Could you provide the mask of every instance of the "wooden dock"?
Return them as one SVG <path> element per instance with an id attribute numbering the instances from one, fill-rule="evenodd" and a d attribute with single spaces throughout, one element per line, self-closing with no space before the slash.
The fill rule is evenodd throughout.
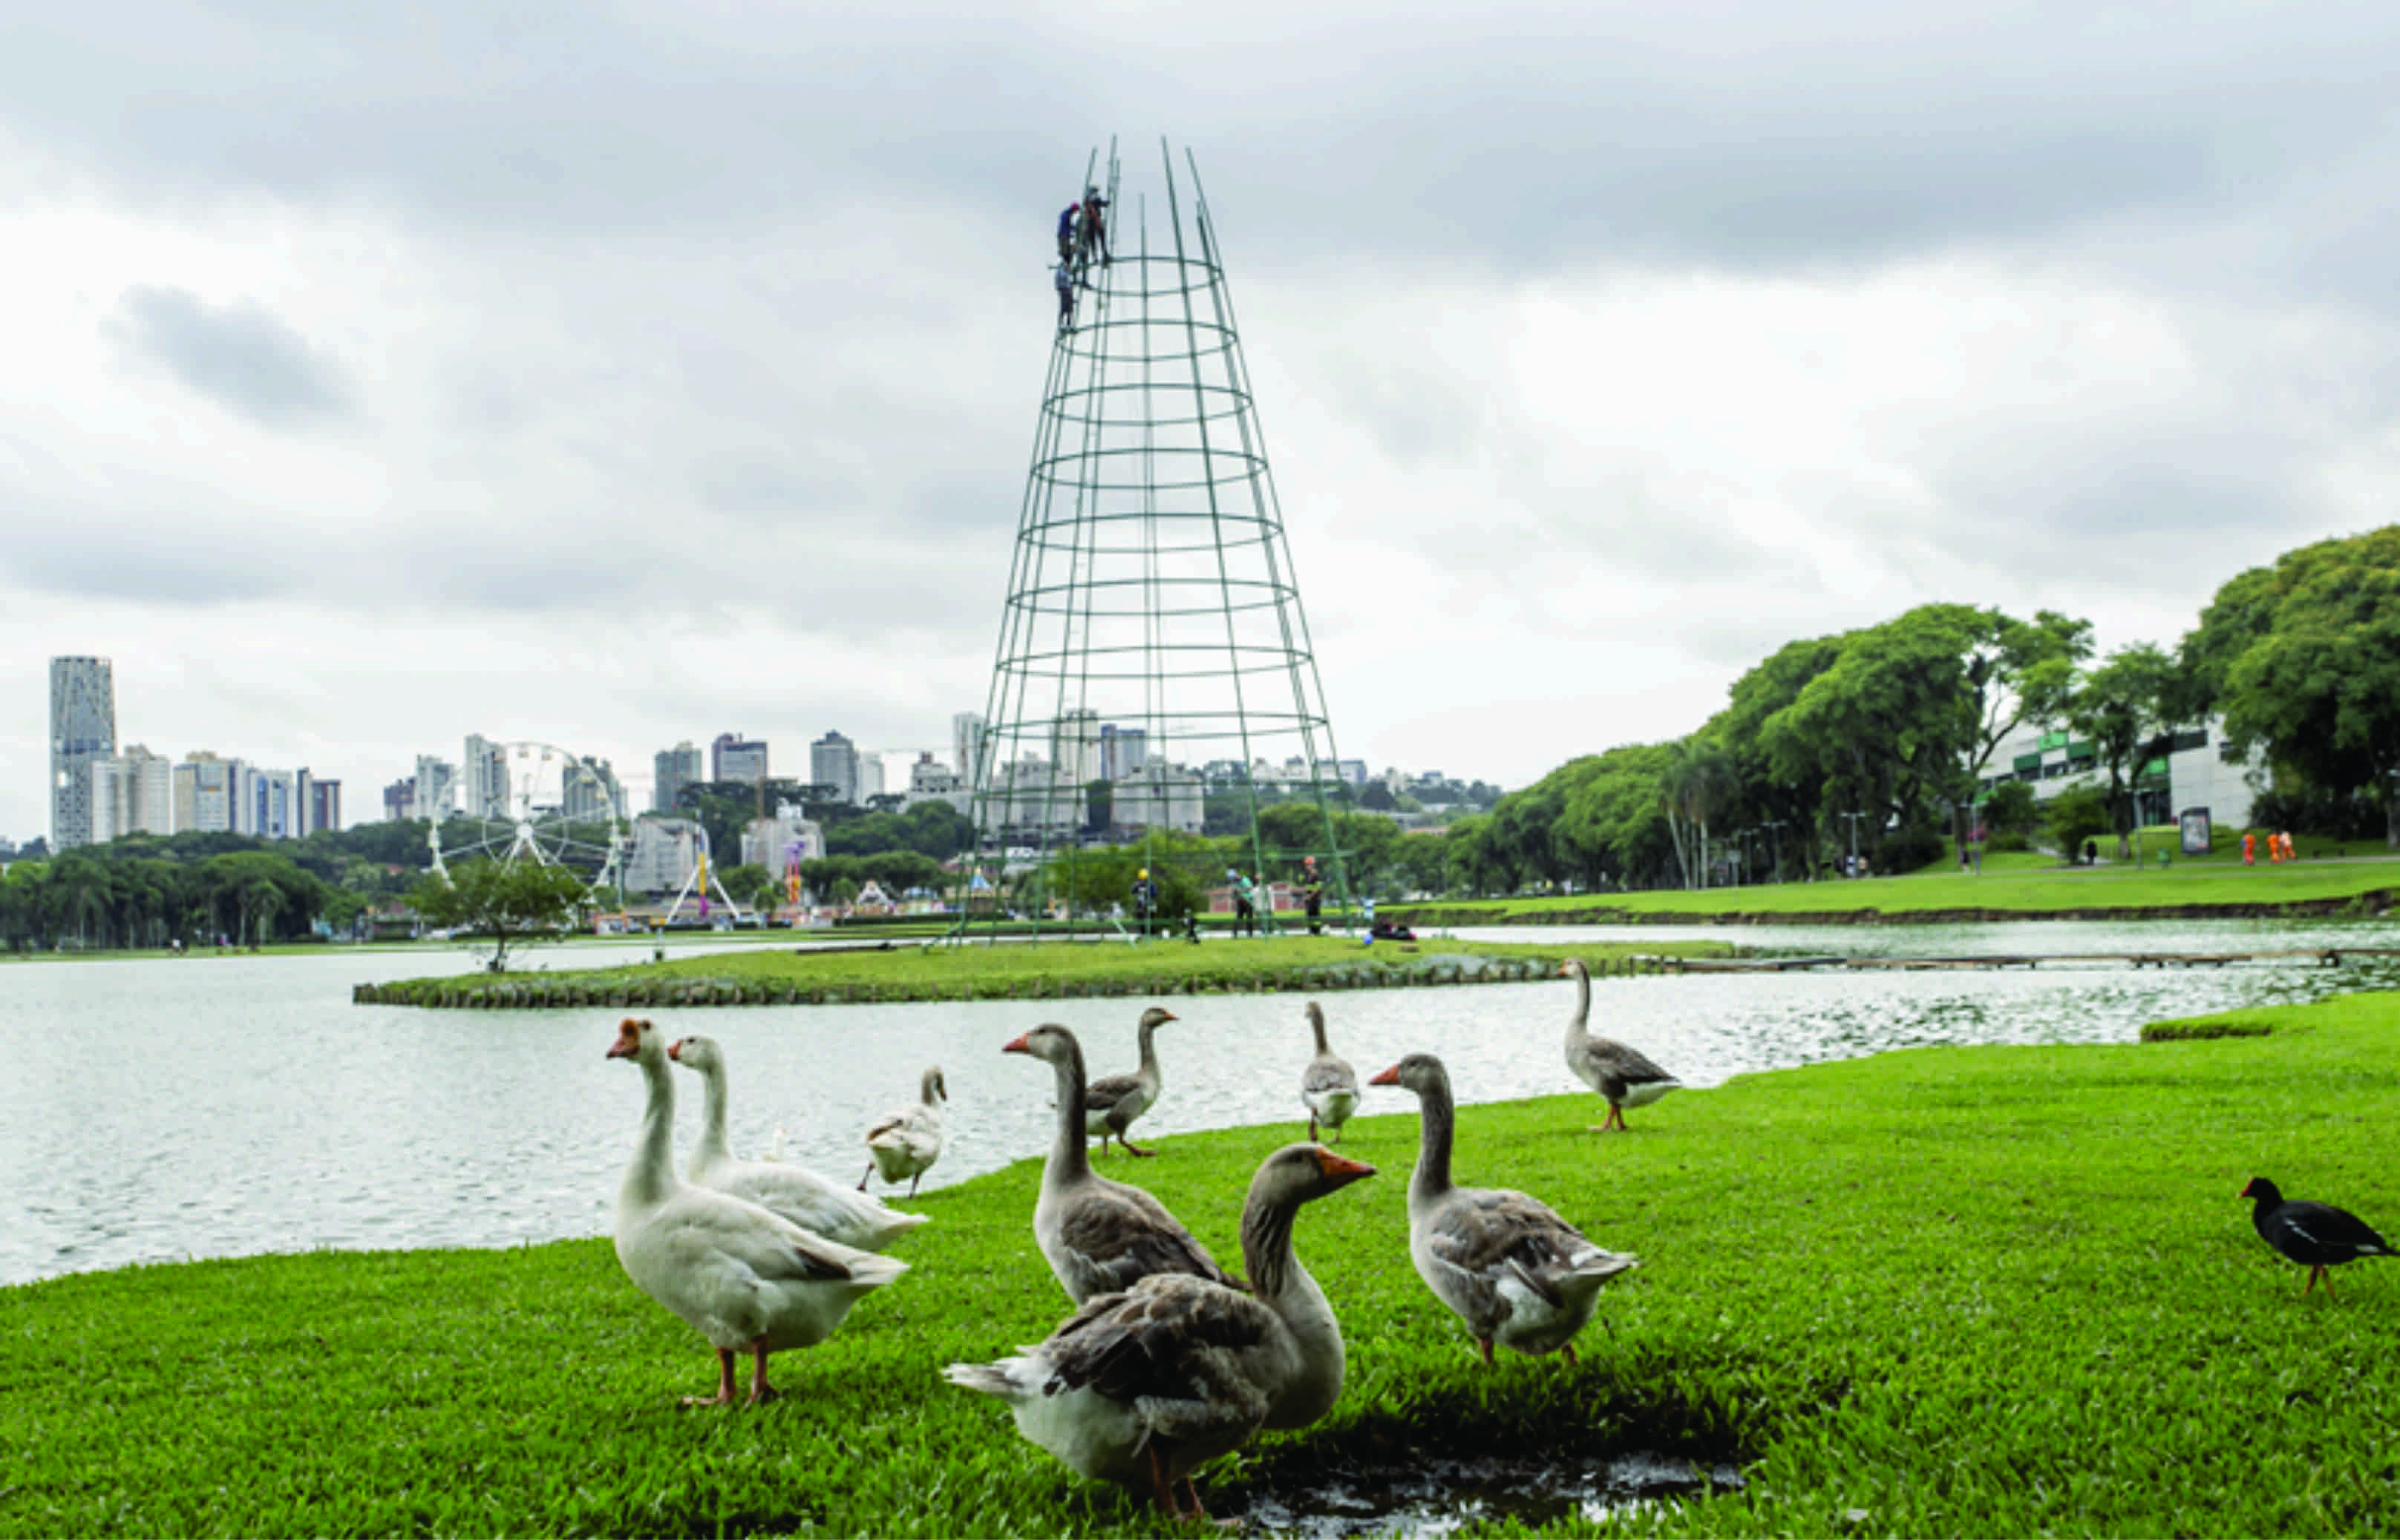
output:
<path id="1" fill-rule="evenodd" d="M 1942 957 L 1848 957 L 1833 955 L 1783 958 L 1720 959 L 1663 956 L 1648 959 L 1666 971 L 1675 973 L 1780 973 L 1836 969 L 1865 971 L 1913 971 L 2037 969 L 2042 966 L 2197 968 L 2305 959 L 2319 967 L 2339 967 L 2345 960 L 2400 956 L 2400 947 L 2343 947 L 2290 948 L 2237 952 L 2187 953 L 2151 952 L 1997 955 Z"/>

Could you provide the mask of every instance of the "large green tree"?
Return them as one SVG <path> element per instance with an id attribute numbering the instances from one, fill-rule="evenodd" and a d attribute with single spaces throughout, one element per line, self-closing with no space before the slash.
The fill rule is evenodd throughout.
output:
<path id="1" fill-rule="evenodd" d="M 2142 766 L 2164 750 L 2175 723 L 2179 696 L 2177 665 L 2161 647 L 2148 642 L 2117 648 L 2099 665 L 2085 672 L 2066 702 L 2065 717 L 2070 731 L 2089 741 L 2107 777 L 2107 797 L 2118 841 L 2118 858 L 2130 855 L 2130 833 L 2134 826 L 2135 783 Z"/>
<path id="2" fill-rule="evenodd" d="M 2277 772 L 2336 794 L 2366 791 L 2385 806 L 2387 844 L 2400 850 L 2400 525 L 2344 538 L 2323 541 L 2284 553 L 2271 567 L 2246 571 L 2223 585 L 2181 648 L 2187 679 L 2195 695 L 2223 713 L 2227 741 L 2239 752 L 2259 748 Z"/>

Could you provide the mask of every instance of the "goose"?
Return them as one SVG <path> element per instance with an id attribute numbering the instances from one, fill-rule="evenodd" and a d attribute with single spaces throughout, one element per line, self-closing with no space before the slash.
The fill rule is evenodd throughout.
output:
<path id="1" fill-rule="evenodd" d="M 2266 1178 L 2253 1178 L 2238 1196 L 2254 1201 L 2253 1224 L 2260 1237 L 2275 1250 L 2310 1269 L 2303 1298 L 2323 1279 L 2330 1298 L 2334 1291 L 2330 1268 L 2364 1257 L 2394 1255 L 2390 1247 L 2373 1228 L 2347 1210 L 2313 1201 L 2284 1199 L 2276 1184 Z"/>
<path id="2" fill-rule="evenodd" d="M 856 1190 L 864 1193 L 868 1178 L 880 1171 L 886 1182 L 895 1184 L 904 1178 L 910 1179 L 909 1198 L 915 1198 L 922 1174 L 937 1162 L 943 1147 L 943 1115 L 940 1103 L 947 1100 L 946 1083 L 940 1067 L 929 1067 L 920 1080 L 920 1101 L 893 1112 L 870 1127 L 865 1138 L 872 1158 Z"/>
<path id="3" fill-rule="evenodd" d="M 1569 959 L 1560 969 L 1561 975 L 1575 978 L 1578 993 L 1577 1007 L 1568 1028 L 1565 1043 L 1566 1061 L 1571 1070 L 1608 1102 L 1607 1119 L 1593 1131 L 1626 1130 L 1624 1109 L 1646 1106 L 1681 1087 L 1681 1082 L 1633 1048 L 1611 1039 L 1591 1036 L 1587 1029 L 1590 1005 L 1590 981 L 1586 964 L 1579 959 Z"/>
<path id="4" fill-rule="evenodd" d="M 1066 1027 L 1047 1023 L 1005 1044 L 1002 1052 L 1026 1054 L 1051 1064 L 1056 1073 L 1057 1134 L 1043 1173 L 1033 1220 L 1038 1247 L 1070 1300 L 1079 1306 L 1098 1296 L 1126 1289 L 1146 1274 L 1188 1274 L 1234 1288 L 1242 1287 L 1215 1262 L 1204 1247 L 1154 1197 L 1140 1189 L 1098 1176 L 1091 1168 L 1084 1122 L 1077 1110 L 1084 1105 L 1084 1068 L 1079 1043 Z"/>
<path id="5" fill-rule="evenodd" d="M 694 1034 L 669 1046 L 668 1057 L 702 1077 L 705 1099 L 702 1131 L 687 1169 L 689 1181 L 751 1201 L 826 1239 L 866 1251 L 880 1252 L 910 1230 L 927 1222 L 930 1217 L 892 1211 L 880 1199 L 861 1193 L 803 1167 L 781 1163 L 743 1161 L 731 1156 L 727 1143 L 728 1071 L 722 1048 L 712 1038 Z"/>
<path id="6" fill-rule="evenodd" d="M 1421 1150 L 1408 1192 L 1411 1257 L 1430 1290 L 1465 1321 L 1487 1366 L 1495 1342 L 1531 1356 L 1562 1351 L 1571 1367 L 1576 1360 L 1572 1340 L 1590 1319 L 1602 1284 L 1638 1264 L 1633 1256 L 1610 1252 L 1590 1242 L 1549 1207 L 1519 1191 L 1454 1187 L 1450 1175 L 1455 1115 L 1447 1071 L 1439 1057 L 1418 1053 L 1370 1079 L 1371 1085 L 1398 1085 L 1418 1095 L 1422 1112 Z"/>
<path id="7" fill-rule="evenodd" d="M 1180 1018 L 1160 1007 L 1146 1009 L 1139 1023 L 1139 1068 L 1132 1074 L 1109 1076 L 1088 1084 L 1084 1100 L 1087 1135 L 1099 1137 L 1104 1155 L 1111 1134 L 1127 1152 L 1136 1156 L 1149 1156 L 1156 1152 L 1132 1146 L 1126 1135 L 1131 1124 L 1155 1103 L 1163 1084 L 1152 1037 L 1158 1025 Z"/>
<path id="8" fill-rule="evenodd" d="M 1293 1144 L 1270 1154 L 1253 1178 L 1241 1219 L 1243 1256 L 1256 1297 L 1187 1274 L 1154 1274 L 1085 1302 L 1045 1341 L 991 1364 L 950 1364 L 945 1374 L 951 1383 L 1006 1401 L 1021 1434 L 1085 1477 L 1148 1491 L 1161 1513 L 1207 1518 L 1190 1473 L 1208 1460 L 1242 1446 L 1259 1430 L 1306 1427 L 1330 1411 L 1342 1391 L 1345 1356 L 1339 1325 L 1321 1289 L 1292 1251 L 1292 1228 L 1299 1207 L 1375 1172 L 1315 1144 Z"/>
<path id="9" fill-rule="evenodd" d="M 667 1053 L 652 1022 L 626 1017 L 607 1057 L 634 1060 L 648 1081 L 648 1101 L 641 1137 L 623 1179 L 616 1207 L 614 1241 L 620 1265 L 639 1288 L 707 1338 L 719 1358 L 719 1385 L 715 1397 L 687 1398 L 686 1405 L 730 1405 L 736 1398 L 735 1354 L 745 1349 L 754 1358 L 748 1403 L 757 1405 L 776 1396 L 768 1381 L 768 1357 L 775 1351 L 812 1346 L 833 1333 L 855 1302 L 908 1271 L 906 1263 L 825 1240 L 753 1203 L 683 1181 L 670 1162 L 675 1096 Z"/>
<path id="10" fill-rule="evenodd" d="M 1354 1111 L 1361 1096 L 1358 1083 L 1350 1063 L 1332 1053 L 1328 1044 L 1324 1015 L 1316 1002 L 1308 1002 L 1305 1013 L 1314 1031 L 1316 1055 L 1302 1074 L 1302 1097 L 1310 1112 L 1309 1140 L 1316 1140 L 1320 1123 L 1336 1136 Z"/>

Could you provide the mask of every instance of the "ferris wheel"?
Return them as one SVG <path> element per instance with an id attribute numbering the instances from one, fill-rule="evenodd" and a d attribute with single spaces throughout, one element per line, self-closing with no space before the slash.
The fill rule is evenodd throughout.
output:
<path id="1" fill-rule="evenodd" d="M 525 862 L 566 867 L 590 876 L 593 889 L 621 893 L 628 834 L 620 793 L 604 764 L 550 744 L 526 740 L 493 743 L 482 762 L 461 766 L 462 811 L 432 822 L 429 833 L 431 869 L 447 879 L 451 864 L 478 858 L 497 860 L 508 866 Z"/>

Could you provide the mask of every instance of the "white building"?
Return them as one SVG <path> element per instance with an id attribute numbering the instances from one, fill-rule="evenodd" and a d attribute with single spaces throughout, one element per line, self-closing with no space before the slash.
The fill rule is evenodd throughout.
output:
<path id="1" fill-rule="evenodd" d="M 472 733 L 464 739 L 464 753 L 459 766 L 460 801 L 465 815 L 480 820 L 506 821 L 509 817 L 510 784 L 503 745 Z"/>
<path id="2" fill-rule="evenodd" d="M 2257 767 L 2231 754 L 2223 738 L 2222 718 L 2212 717 L 2204 726 L 2177 732 L 2171 738 L 2169 752 L 2140 766 L 2133 775 L 2139 822 L 2152 825 L 2175 822 L 2185 811 L 2205 810 L 2214 825 L 2246 827 L 2257 792 L 2252 783 Z M 2067 731 L 2034 729 L 2001 742 L 1988 762 L 1983 783 L 1987 790 L 2011 780 L 2030 784 L 2038 801 L 2046 801 L 2070 787 L 2105 784 L 2106 772 L 2092 743 L 2075 740 Z"/>
<path id="3" fill-rule="evenodd" d="M 974 787 L 988 738 L 988 725 L 985 717 L 975 713 L 960 713 L 953 716 L 953 767 L 961 784 L 971 791 Z"/>
<path id="4" fill-rule="evenodd" d="M 633 848 L 625 862 L 625 887 L 630 891 L 652 894 L 676 893 L 696 875 L 702 838 L 698 825 L 689 819 L 645 816 L 633 824 Z"/>
<path id="5" fill-rule="evenodd" d="M 822 826 L 807 818 L 801 808 L 784 802 L 772 818 L 750 820 L 742 837 L 742 864 L 761 865 L 771 877 L 782 879 L 792 863 L 820 859 L 825 854 Z"/>
<path id="6" fill-rule="evenodd" d="M 90 784 L 93 842 L 101 842 L 131 833 L 170 834 L 176 830 L 172 762 L 137 744 L 129 746 L 122 754 L 93 757 L 87 763 Z"/>
<path id="7" fill-rule="evenodd" d="M 1199 775 L 1188 770 L 1154 760 L 1113 784 L 1111 820 L 1119 825 L 1164 827 L 1189 834 L 1202 833 L 1205 821 L 1204 785 Z"/>
<path id="8" fill-rule="evenodd" d="M 456 811 L 456 767 L 432 756 L 418 756 L 416 762 L 414 816 L 437 822 L 446 819 Z"/>

